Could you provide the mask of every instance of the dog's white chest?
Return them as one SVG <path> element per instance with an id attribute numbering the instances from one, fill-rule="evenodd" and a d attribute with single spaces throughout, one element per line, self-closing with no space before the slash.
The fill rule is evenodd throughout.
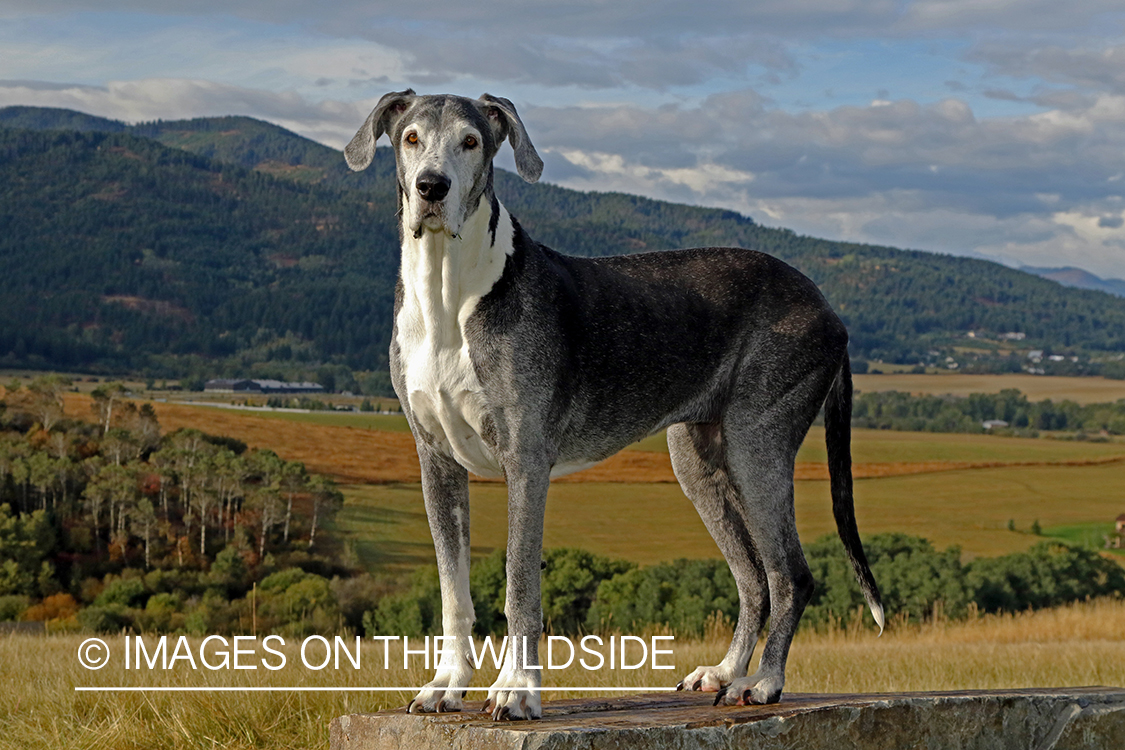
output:
<path id="1" fill-rule="evenodd" d="M 483 216 L 484 222 L 469 222 L 463 227 L 460 239 L 427 231 L 418 239 L 408 238 L 403 247 L 403 301 L 396 317 L 396 337 L 405 381 L 408 404 L 417 423 L 436 440 L 439 447 L 476 475 L 501 476 L 500 465 L 482 438 L 483 424 L 490 408 L 473 366 L 465 329 L 480 300 L 502 275 L 506 257 L 511 251 L 511 223 L 502 207 L 494 246 L 487 228 L 488 210 L 477 210 L 473 218 Z"/>

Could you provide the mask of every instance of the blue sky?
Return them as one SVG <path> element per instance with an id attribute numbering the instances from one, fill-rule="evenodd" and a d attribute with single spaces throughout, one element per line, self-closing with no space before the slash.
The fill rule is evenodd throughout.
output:
<path id="1" fill-rule="evenodd" d="M 1125 277 L 1125 11 L 1120 1 L 974 0 L 774 0 L 746 2 L 496 0 L 484 9 L 449 0 L 415 4 L 372 2 L 307 3 L 302 0 L 197 0 L 191 4 L 144 0 L 5 0 L 0 5 L 0 106 L 19 104 L 66 107 L 128 121 L 233 114 L 257 116 L 338 148 L 348 140 L 381 94 L 411 86 L 421 93 L 497 94 L 515 101 L 546 164 L 543 180 L 581 189 L 615 190 L 737 210 L 765 223 L 819 236 L 989 257 L 1015 265 L 1078 266 L 1108 277 Z"/>

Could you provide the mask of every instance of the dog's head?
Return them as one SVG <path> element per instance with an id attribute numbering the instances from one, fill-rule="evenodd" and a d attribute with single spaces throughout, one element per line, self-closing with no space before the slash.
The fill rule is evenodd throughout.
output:
<path id="1" fill-rule="evenodd" d="M 505 139 L 513 146 L 518 174 L 529 182 L 537 182 L 543 166 L 512 103 L 505 99 L 484 94 L 478 99 L 444 95 L 417 95 L 410 89 L 384 95 L 344 151 L 348 166 L 355 171 L 365 169 L 373 160 L 377 140 L 384 133 L 388 134 L 395 151 L 403 227 L 417 238 L 426 230 L 457 235 L 466 219 L 478 206 L 483 195 L 492 189 L 492 161 Z"/>

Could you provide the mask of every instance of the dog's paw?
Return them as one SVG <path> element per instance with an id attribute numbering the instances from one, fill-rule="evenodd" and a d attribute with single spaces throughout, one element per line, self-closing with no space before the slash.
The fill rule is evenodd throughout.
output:
<path id="1" fill-rule="evenodd" d="M 506 674 L 502 673 L 491 687 L 482 711 L 491 714 L 491 718 L 496 721 L 540 718 L 542 713 L 539 675 L 530 675 Z"/>
<path id="2" fill-rule="evenodd" d="M 715 692 L 730 684 L 735 677 L 729 670 L 725 669 L 721 664 L 717 666 L 699 666 L 677 684 L 676 689 L 681 690 L 711 692 Z"/>
<path id="3" fill-rule="evenodd" d="M 422 689 L 407 706 L 407 713 L 437 713 L 461 711 L 463 706 L 463 699 L 471 676 L 462 676 L 459 681 L 454 672 L 445 672 L 439 671 L 432 681 L 424 685 Z"/>
<path id="4" fill-rule="evenodd" d="M 715 705 L 757 705 L 777 703 L 780 699 L 784 683 L 784 677 L 772 677 L 755 675 L 736 679 L 720 691 L 716 697 Z"/>

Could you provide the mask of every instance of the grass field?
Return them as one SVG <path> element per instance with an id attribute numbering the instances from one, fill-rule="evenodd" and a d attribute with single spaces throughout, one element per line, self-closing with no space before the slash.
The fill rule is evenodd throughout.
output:
<path id="1" fill-rule="evenodd" d="M 1055 466 L 1001 467 L 859 480 L 856 484 L 856 513 L 861 533 L 904 532 L 927 538 L 939 548 L 961 545 L 966 559 L 1021 551 L 1044 539 L 1028 532 L 1035 520 L 1047 531 L 1079 523 L 1103 525 L 1123 511 L 1123 463 L 1088 466 Z M 544 544 L 549 547 L 580 547 L 596 553 L 647 564 L 683 557 L 698 558 L 719 557 L 719 552 L 691 505 L 675 483 L 555 483 L 548 494 Z M 418 484 L 344 486 L 346 503 L 335 524 L 366 564 L 396 567 L 433 563 L 433 547 Z M 482 555 L 506 544 L 507 500 L 503 485 L 475 484 L 471 489 L 471 534 L 474 554 Z M 797 523 L 801 538 L 807 542 L 835 531 L 827 481 L 808 480 L 796 482 Z M 1007 530 L 1008 520 L 1016 521 L 1016 532 Z"/>
<path id="2" fill-rule="evenodd" d="M 340 670 L 312 671 L 301 665 L 294 638 L 284 649 L 288 664 L 279 671 L 190 670 L 184 662 L 171 670 L 125 670 L 121 661 L 124 641 L 117 635 L 105 639 L 116 659 L 97 672 L 80 668 L 75 654 L 85 635 L 40 637 L 10 636 L 0 639 L 0 748 L 15 750 L 179 750 L 213 748 L 277 750 L 322 750 L 328 747 L 327 723 L 337 715 L 403 706 L 413 695 L 403 692 L 171 692 L 105 693 L 75 692 L 75 686 L 368 688 L 418 686 L 428 679 L 419 658 L 404 672 L 400 648 L 391 647 L 391 670 L 383 670 L 383 647 L 365 643 L 359 671 L 343 660 Z M 891 621 L 887 634 L 877 639 L 868 627 L 839 628 L 825 633 L 802 631 L 794 641 L 787 673 L 786 692 L 878 692 L 1125 684 L 1125 601 L 1103 601 L 1032 613 L 912 627 Z M 661 663 L 676 665 L 674 670 L 586 671 L 576 666 L 546 674 L 544 686 L 623 687 L 670 687 L 698 664 L 715 664 L 725 650 L 730 632 L 717 627 L 704 640 L 675 641 Z M 474 686 L 487 687 L 496 673 L 488 663 L 474 679 Z M 544 700 L 585 696 L 589 693 L 547 693 Z M 469 693 L 469 708 L 476 708 L 485 693 Z"/>

